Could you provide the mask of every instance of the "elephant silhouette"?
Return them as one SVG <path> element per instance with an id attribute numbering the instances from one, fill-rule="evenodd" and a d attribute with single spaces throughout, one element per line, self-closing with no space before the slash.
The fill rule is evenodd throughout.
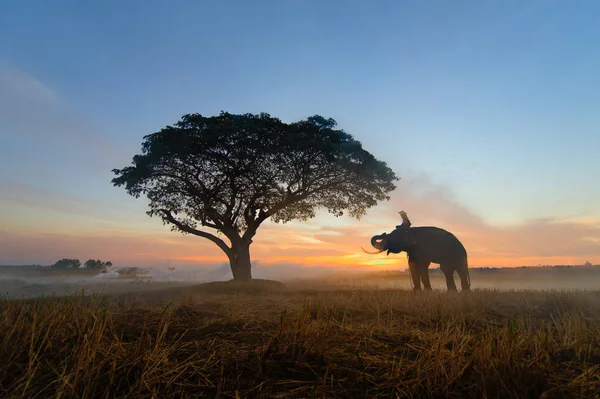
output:
<path id="1" fill-rule="evenodd" d="M 399 253 L 403 251 L 407 253 L 410 272 L 415 291 L 421 290 L 421 281 L 425 290 L 431 290 L 428 267 L 432 263 L 439 264 L 441 270 L 445 277 L 448 291 L 457 291 L 454 279 L 454 271 L 460 276 L 462 291 L 470 291 L 470 280 L 466 248 L 455 235 L 441 228 L 429 226 L 413 227 L 406 213 L 401 210 L 400 214 L 404 223 L 400 224 L 391 232 L 373 236 L 370 244 L 378 251 L 369 252 L 362 248 L 365 253 L 372 254 L 377 254 L 387 251 L 387 256 L 391 253 Z"/>

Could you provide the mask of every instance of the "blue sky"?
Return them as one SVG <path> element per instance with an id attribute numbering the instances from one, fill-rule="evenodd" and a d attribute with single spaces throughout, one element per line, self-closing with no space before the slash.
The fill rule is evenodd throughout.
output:
<path id="1" fill-rule="evenodd" d="M 174 122 L 184 113 L 267 112 L 289 122 L 315 114 L 333 118 L 377 157 L 387 162 L 403 180 L 398 183 L 398 207 L 410 189 L 441 195 L 439 207 L 451 202 L 490 228 L 509 228 L 542 221 L 594 224 L 593 235 L 600 219 L 600 185 L 595 182 L 600 174 L 600 94 L 599 3 L 594 1 L 507 1 L 264 1 L 260 2 L 138 1 L 56 1 L 4 2 L 0 9 L 0 210 L 5 235 L 49 234 L 58 224 L 63 231 L 106 231 L 108 235 L 128 229 L 164 234 L 159 221 L 146 218 L 143 204 L 110 185 L 110 169 L 127 165 L 140 146 L 142 136 Z M 423 210 L 418 214 L 422 222 L 449 222 Z M 13 247 L 1 262 L 25 257 Z M 586 250 L 598 257 L 597 246 Z"/>

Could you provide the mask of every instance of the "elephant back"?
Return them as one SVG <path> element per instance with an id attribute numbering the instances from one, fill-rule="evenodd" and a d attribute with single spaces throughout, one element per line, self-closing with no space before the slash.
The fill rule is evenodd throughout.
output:
<path id="1" fill-rule="evenodd" d="M 432 262 L 437 263 L 444 260 L 459 259 L 466 258 L 467 254 L 463 245 L 457 237 L 447 230 L 436 227 L 428 226 L 411 228 L 415 234 L 416 242 L 416 250 L 420 252 L 424 251 L 432 256 Z"/>

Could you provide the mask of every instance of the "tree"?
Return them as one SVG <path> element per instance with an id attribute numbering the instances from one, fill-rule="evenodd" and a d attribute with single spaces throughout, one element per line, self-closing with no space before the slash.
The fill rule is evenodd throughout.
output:
<path id="1" fill-rule="evenodd" d="M 112 266 L 112 262 L 108 261 L 109 262 L 103 262 L 100 260 L 88 259 L 84 264 L 85 268 L 95 269 L 99 269 L 106 266 Z"/>
<path id="2" fill-rule="evenodd" d="M 389 192 L 395 189 L 394 181 L 399 179 L 387 165 L 362 148 L 361 143 L 342 130 L 335 129 L 336 121 L 316 115 L 297 122 L 287 124 L 265 113 L 238 115 L 222 112 L 218 116 L 206 117 L 199 114 L 186 114 L 173 126 L 166 126 L 159 131 L 145 136 L 142 145 L 142 154 L 135 155 L 131 166 L 113 170 L 112 185 L 125 186 L 126 192 L 138 199 L 143 193 L 149 200 L 148 216 L 158 216 L 175 231 L 205 238 L 216 244 L 228 257 L 234 280 L 251 280 L 250 246 L 259 226 L 269 218 L 278 224 L 296 220 L 305 221 L 313 217 L 318 208 L 324 208 L 336 216 L 341 216 L 346 209 L 349 215 L 358 219 L 379 201 L 389 200 Z M 221 234 L 229 241 L 223 241 Z"/>
<path id="3" fill-rule="evenodd" d="M 63 258 L 55 263 L 55 264 L 51 266 L 54 268 L 78 268 L 81 264 L 79 259 L 77 259 Z"/>

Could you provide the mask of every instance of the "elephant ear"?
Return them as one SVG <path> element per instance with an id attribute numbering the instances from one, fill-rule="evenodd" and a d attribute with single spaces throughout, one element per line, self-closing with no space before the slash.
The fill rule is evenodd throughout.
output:
<path id="1" fill-rule="evenodd" d="M 418 242 L 416 235 L 416 233 L 410 229 L 409 229 L 407 233 L 407 244 L 409 248 L 415 248 Z"/>
<path id="2" fill-rule="evenodd" d="M 403 251 L 404 249 L 402 248 L 401 241 L 400 241 L 403 234 L 404 233 L 398 230 L 393 231 L 388 238 L 388 241 L 386 241 L 387 255 L 391 253 L 399 253 Z"/>

